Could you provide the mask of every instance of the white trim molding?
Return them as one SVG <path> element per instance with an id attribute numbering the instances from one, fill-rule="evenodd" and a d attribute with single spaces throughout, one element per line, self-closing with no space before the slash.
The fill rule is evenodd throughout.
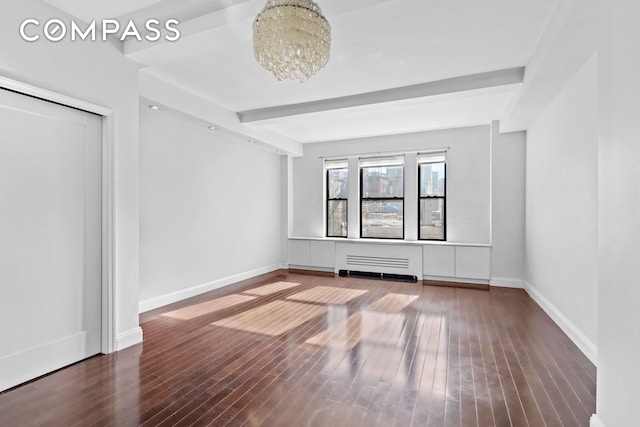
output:
<path id="1" fill-rule="evenodd" d="M 331 267 L 325 267 L 307 266 L 291 264 L 288 264 L 286 268 L 288 269 L 297 270 L 315 271 L 320 272 L 333 273 L 337 274 L 339 272 L 338 271 Z"/>
<path id="2" fill-rule="evenodd" d="M 593 414 L 591 418 L 590 419 L 590 427 L 606 427 L 604 423 L 599 417 L 597 414 Z"/>
<path id="3" fill-rule="evenodd" d="M 91 356 L 91 352 L 87 350 L 87 333 L 83 331 L 48 342 L 39 344 L 34 347 L 11 354 L 0 358 L 0 392 L 24 383 L 38 377 L 49 373 Z"/>
<path id="4" fill-rule="evenodd" d="M 115 196 L 114 191 L 115 187 L 114 176 L 114 128 L 115 124 L 113 113 L 109 113 L 102 116 L 102 125 L 103 129 L 102 140 L 102 207 L 102 311 L 102 352 L 106 354 L 116 351 L 117 343 L 115 328 L 115 320 L 117 316 L 114 291 L 115 285 Z"/>
<path id="5" fill-rule="evenodd" d="M 538 291 L 527 282 L 525 282 L 525 290 L 534 300 L 551 318 L 586 356 L 593 364 L 597 366 L 597 346 L 574 324 L 565 316 Z"/>
<path id="6" fill-rule="evenodd" d="M 142 343 L 143 339 L 143 331 L 141 327 L 138 327 L 133 329 L 117 335 L 116 340 L 116 347 L 115 351 L 119 351 L 137 344 Z"/>
<path id="7" fill-rule="evenodd" d="M 288 269 L 288 264 L 277 264 L 222 278 L 206 283 L 144 300 L 139 302 L 139 312 L 142 313 L 174 303 L 214 290 L 245 280 L 282 269 Z"/>
<path id="8" fill-rule="evenodd" d="M 521 289 L 525 289 L 525 282 L 523 279 L 511 278 L 495 277 L 490 278 L 490 286 Z"/>
<path id="9" fill-rule="evenodd" d="M 71 107 L 103 116 L 108 116 L 113 114 L 113 110 L 99 105 L 88 102 L 69 96 L 45 89 L 27 84 L 19 81 L 4 77 L 0 75 L 0 87 L 41 99 Z"/>

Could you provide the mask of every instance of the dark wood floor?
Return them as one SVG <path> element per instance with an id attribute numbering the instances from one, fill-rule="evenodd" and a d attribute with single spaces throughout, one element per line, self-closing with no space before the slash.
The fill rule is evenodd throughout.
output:
<path id="1" fill-rule="evenodd" d="M 239 425 L 250 426 L 589 426 L 589 416 L 595 412 L 595 368 L 523 290 L 493 288 L 489 291 L 433 287 L 411 284 L 290 274 L 254 286 L 234 286 L 142 315 L 145 343 L 115 354 L 97 356 L 0 395 L 0 426 L 100 426 Z"/>

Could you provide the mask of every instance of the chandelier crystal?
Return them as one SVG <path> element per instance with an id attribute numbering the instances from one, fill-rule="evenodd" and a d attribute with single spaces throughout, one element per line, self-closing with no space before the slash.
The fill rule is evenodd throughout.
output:
<path id="1" fill-rule="evenodd" d="M 327 64 L 330 55 L 331 33 L 331 27 L 316 3 L 311 0 L 267 0 L 265 7 L 258 15 L 253 24 L 253 47 L 256 60 L 279 80 L 289 79 L 305 82 Z"/>

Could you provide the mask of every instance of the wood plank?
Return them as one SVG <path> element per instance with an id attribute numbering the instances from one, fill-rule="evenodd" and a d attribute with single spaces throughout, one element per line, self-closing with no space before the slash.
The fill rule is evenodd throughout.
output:
<path id="1" fill-rule="evenodd" d="M 506 426 L 511 425 L 584 426 L 595 409 L 595 368 L 523 290 L 505 289 L 485 291 L 427 286 L 415 287 L 403 283 L 316 276 L 277 272 L 257 281 L 244 282 L 141 315 L 145 343 L 115 354 L 95 357 L 0 394 L 0 426 L 45 425 L 98 426 L 228 425 L 237 426 L 309 425 L 390 426 Z"/>

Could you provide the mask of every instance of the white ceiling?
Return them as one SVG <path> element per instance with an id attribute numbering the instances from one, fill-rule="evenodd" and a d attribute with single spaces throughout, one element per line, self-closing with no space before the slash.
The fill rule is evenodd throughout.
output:
<path id="1" fill-rule="evenodd" d="M 162 0 L 118 0 L 98 1 L 76 0 L 46 0 L 46 2 L 76 17 L 88 22 L 94 19 L 111 18 L 115 18 L 133 11 L 147 7 L 151 5 L 160 3 Z"/>
<path id="2" fill-rule="evenodd" d="M 86 20 L 119 17 L 180 18 L 183 36 L 177 43 L 126 43 L 124 53 L 142 64 L 143 76 L 149 75 L 204 98 L 226 110 L 237 112 L 357 95 L 499 70 L 526 66 L 555 7 L 554 0 L 316 0 L 332 26 L 332 47 L 330 63 L 307 83 L 276 80 L 253 59 L 250 25 L 266 0 L 120 0 L 98 1 L 74 0 L 43 0 L 77 17 Z M 262 129 L 302 143 L 409 132 L 485 123 L 501 118 L 520 85 L 507 83 L 489 88 L 344 108 L 327 107 L 324 111 L 240 124 L 249 132 Z"/>

